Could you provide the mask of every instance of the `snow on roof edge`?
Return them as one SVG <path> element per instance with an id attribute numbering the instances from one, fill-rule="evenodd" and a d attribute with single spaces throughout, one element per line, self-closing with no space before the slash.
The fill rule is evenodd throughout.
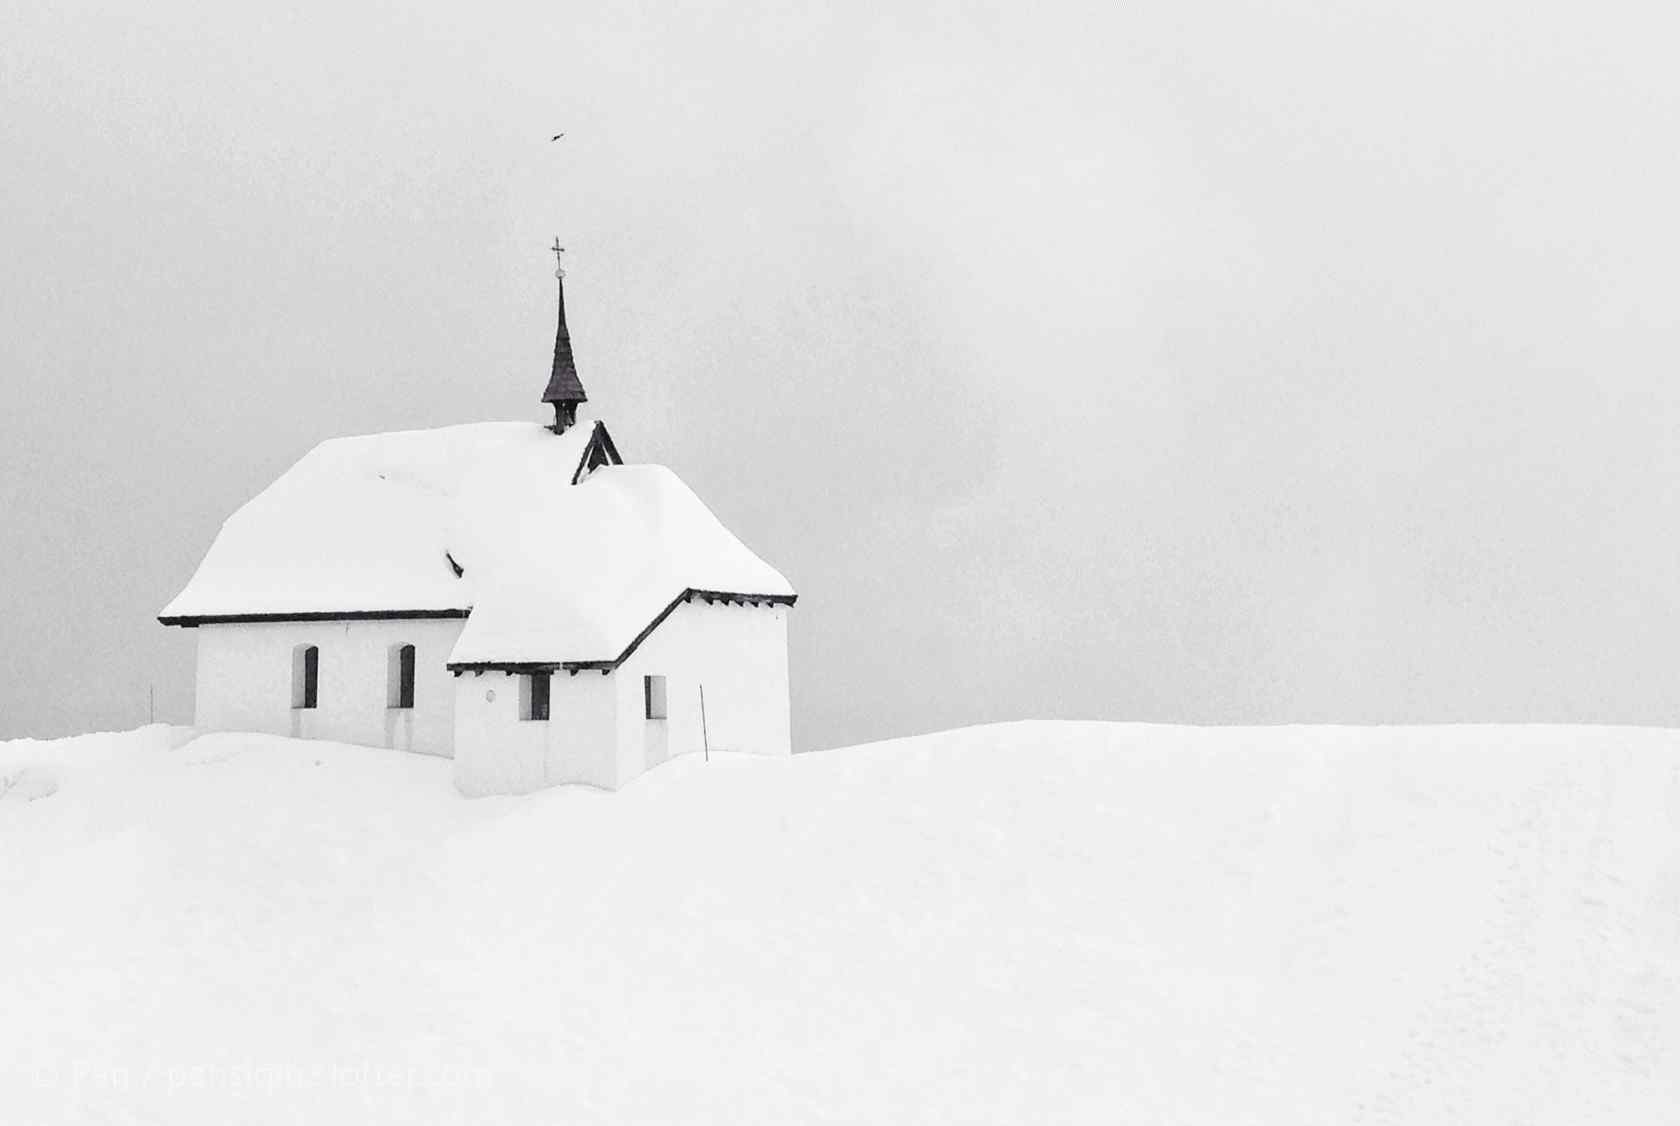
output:
<path id="1" fill-rule="evenodd" d="M 597 431 L 612 439 L 601 420 L 586 416 L 561 436 L 536 423 L 481 423 L 324 439 L 227 519 L 190 580 L 157 616 L 165 625 L 420 618 L 465 618 L 449 663 L 615 667 L 682 601 L 695 596 L 791 605 L 797 596 L 787 579 L 739 541 L 668 467 L 653 465 L 609 465 L 573 484 Z"/>

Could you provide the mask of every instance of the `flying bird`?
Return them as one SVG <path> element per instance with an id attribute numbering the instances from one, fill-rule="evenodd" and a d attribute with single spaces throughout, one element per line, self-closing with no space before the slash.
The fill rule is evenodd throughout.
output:
<path id="1" fill-rule="evenodd" d="M 551 137 L 551 142 L 556 141 L 564 137 L 566 135 L 562 132 Z"/>

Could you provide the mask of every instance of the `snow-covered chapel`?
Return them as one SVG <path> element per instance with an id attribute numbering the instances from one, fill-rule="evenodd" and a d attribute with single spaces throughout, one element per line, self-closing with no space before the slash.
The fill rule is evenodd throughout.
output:
<path id="1" fill-rule="evenodd" d="M 330 440 L 319 445 L 225 522 L 195 574 L 158 620 L 196 631 L 196 727 L 212 730 L 248 730 L 453 756 L 456 785 L 467 794 L 522 792 L 571 781 L 614 789 L 673 755 L 713 748 L 784 756 L 791 751 L 786 617 L 797 596 L 786 579 L 742 544 L 667 467 L 625 463 L 604 422 L 579 413 L 587 399 L 574 362 L 560 268 L 558 324 L 551 373 L 542 401 L 553 408 L 553 423 L 485 423 Z"/>

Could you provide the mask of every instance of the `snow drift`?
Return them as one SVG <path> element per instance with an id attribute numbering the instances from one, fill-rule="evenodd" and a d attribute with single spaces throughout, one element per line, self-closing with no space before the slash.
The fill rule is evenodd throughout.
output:
<path id="1" fill-rule="evenodd" d="M 270 738 L 150 729 L 53 743 L 0 743 L 0 778 L 32 778 L 29 793 L 0 799 L 0 1101 L 7 1121 L 915 1122 L 1662 1123 L 1680 1107 L 1680 733 L 1621 729 L 1519 728 L 1209 730 L 1091 724 L 1016 724 L 780 759 L 679 759 L 614 795 L 579 789 L 473 802 L 455 797 L 443 762 L 398 753 Z"/>

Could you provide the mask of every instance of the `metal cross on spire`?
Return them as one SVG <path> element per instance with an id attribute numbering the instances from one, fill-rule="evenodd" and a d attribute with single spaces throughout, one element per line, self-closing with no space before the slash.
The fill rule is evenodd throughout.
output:
<path id="1" fill-rule="evenodd" d="M 555 255 L 557 264 L 555 276 L 562 280 L 564 276 L 564 271 L 562 258 L 565 248 L 559 245 L 557 235 L 554 241 L 554 245 L 550 248 Z"/>

